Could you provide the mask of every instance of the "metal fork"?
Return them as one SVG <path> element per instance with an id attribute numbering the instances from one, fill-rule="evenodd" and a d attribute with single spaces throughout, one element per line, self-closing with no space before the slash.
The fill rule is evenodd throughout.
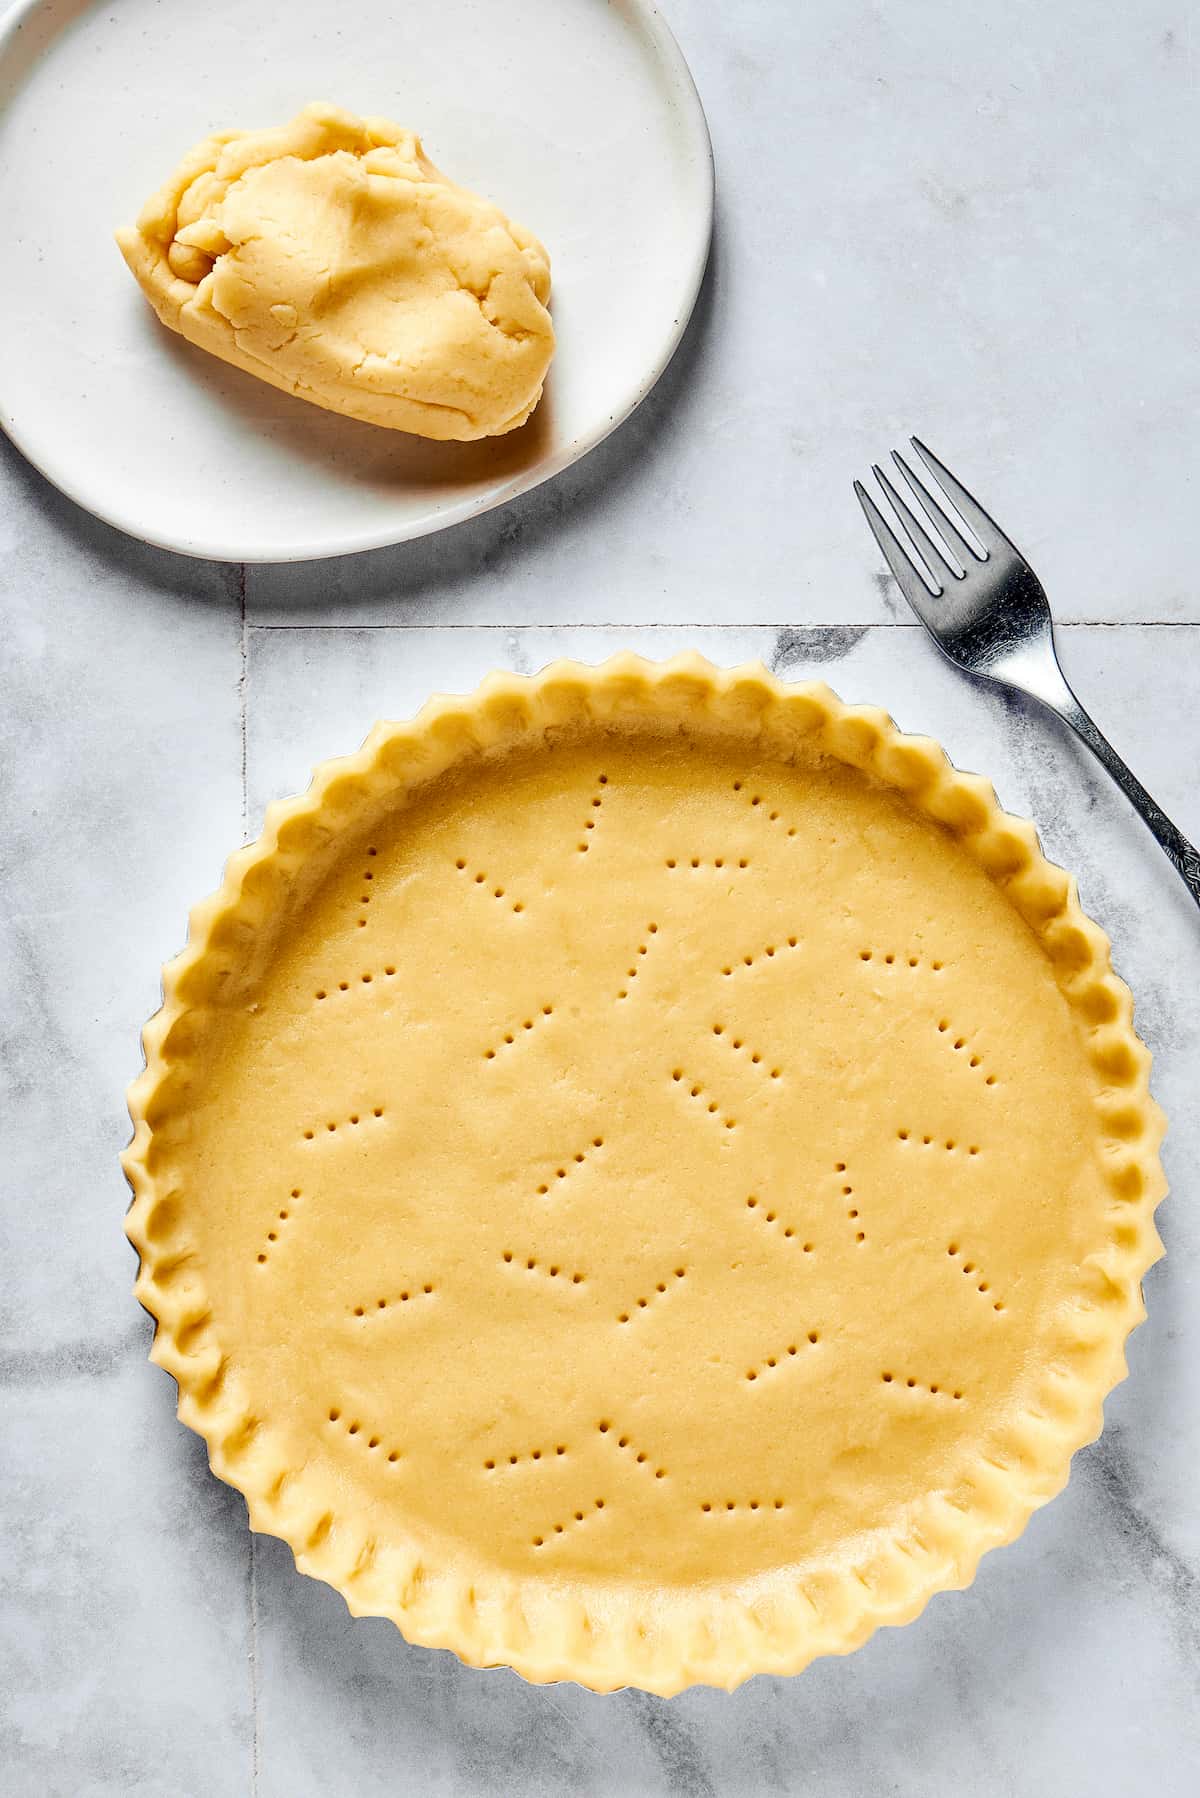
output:
<path id="1" fill-rule="evenodd" d="M 1058 662 L 1048 601 L 1041 583 L 1024 558 L 965 487 L 916 437 L 910 439 L 931 481 L 958 512 L 955 519 L 941 507 L 896 451 L 891 456 L 914 502 L 938 538 L 934 538 L 880 466 L 871 469 L 925 567 L 901 543 L 861 481 L 853 486 L 877 543 L 905 598 L 942 652 L 961 670 L 1030 695 L 1062 718 L 1094 754 L 1136 808 L 1200 906 L 1200 853 L 1170 820 L 1101 733 L 1068 684 Z M 978 541 L 978 550 L 959 527 L 962 522 Z"/>

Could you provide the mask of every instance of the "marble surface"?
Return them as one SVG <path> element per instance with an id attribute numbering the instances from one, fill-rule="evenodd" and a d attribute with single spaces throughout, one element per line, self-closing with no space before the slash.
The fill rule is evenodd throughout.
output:
<path id="1" fill-rule="evenodd" d="M 1197 201 L 1185 147 L 1194 134 L 1197 54 L 1189 8 L 1145 0 L 1102 11 L 1076 0 L 982 4 L 675 0 L 670 9 L 710 109 L 722 210 L 714 262 L 696 321 L 672 370 L 640 414 L 583 465 L 512 507 L 438 539 L 335 564 L 252 570 L 180 561 L 128 541 L 76 511 L 0 443 L 2 934 L 3 1199 L 0 1203 L 1 1784 L 19 1796 L 427 1794 L 747 1795 L 1188 1795 L 1200 1788 L 1200 1093 L 1200 921 L 1173 873 L 1113 788 L 1050 721 L 955 676 L 906 618 L 849 499 L 848 478 L 913 427 L 974 478 L 1047 579 L 1068 673 L 1120 748 L 1184 829 L 1200 837 L 1200 594 L 1189 561 L 1195 514 Z M 697 646 L 719 663 L 760 656 L 790 679 L 815 675 L 941 738 L 957 762 L 990 773 L 1007 805 L 1032 815 L 1114 941 L 1171 1121 L 1161 1263 L 1100 1443 L 1079 1455 L 1068 1490 L 963 1593 L 937 1597 L 917 1623 L 791 1681 L 758 1678 L 731 1697 L 700 1690 L 671 1701 L 532 1687 L 405 1644 L 389 1624 L 351 1620 L 334 1592 L 298 1576 L 281 1544 L 248 1536 L 242 1500 L 209 1476 L 201 1443 L 174 1421 L 172 1383 L 145 1362 L 150 1326 L 129 1295 L 134 1259 L 122 1236 L 123 1091 L 189 904 L 216 883 L 223 857 L 319 759 L 357 744 L 376 715 L 404 716 L 432 689 L 467 689 L 492 667 Z"/>

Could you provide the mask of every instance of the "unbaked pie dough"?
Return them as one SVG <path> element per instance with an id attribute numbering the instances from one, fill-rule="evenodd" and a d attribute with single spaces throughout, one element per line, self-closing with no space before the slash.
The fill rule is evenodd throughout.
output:
<path id="1" fill-rule="evenodd" d="M 360 420 L 432 438 L 466 440 L 505 433 L 524 423 L 538 403 L 555 342 L 549 313 L 550 269 L 542 244 L 490 202 L 450 182 L 427 158 L 415 134 L 380 118 L 363 119 L 316 103 L 276 130 L 219 132 L 195 147 L 143 210 L 136 227 L 116 233 L 121 252 L 162 322 L 198 346 L 288 393 Z"/>
<path id="2" fill-rule="evenodd" d="M 148 1068 L 133 1090 L 131 1235 L 143 1259 L 137 1292 L 159 1321 L 154 1356 L 179 1379 L 181 1416 L 206 1436 L 215 1470 L 247 1494 L 254 1527 L 286 1538 L 302 1567 L 340 1587 L 353 1611 L 390 1615 L 410 1639 L 548 1679 L 666 1691 L 796 1668 L 915 1614 L 934 1590 L 968 1582 L 983 1549 L 1010 1538 L 1065 1479 L 1072 1451 L 1096 1434 L 1157 1244 L 1160 1120 L 1105 937 L 1079 910 L 1072 880 L 1042 858 L 1031 826 L 1000 813 L 989 786 L 869 708 L 846 708 L 823 686 L 784 688 L 756 667 L 722 674 L 694 657 L 658 667 L 624 657 L 595 671 L 561 663 L 532 682 L 497 676 L 470 702 L 434 701 L 412 726 L 380 726 L 357 756 L 326 766 L 305 798 L 271 809 L 263 841 L 232 859 L 223 891 L 200 909 L 146 1037 Z"/>

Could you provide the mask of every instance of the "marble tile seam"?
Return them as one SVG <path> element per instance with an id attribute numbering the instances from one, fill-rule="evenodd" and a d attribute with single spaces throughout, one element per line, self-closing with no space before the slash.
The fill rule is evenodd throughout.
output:
<path id="1" fill-rule="evenodd" d="M 732 630 L 777 630 L 795 629 L 816 633 L 915 631 L 924 628 L 914 619 L 796 624 L 796 620 L 727 619 L 722 621 L 668 620 L 629 621 L 557 620 L 527 621 L 463 621 L 419 619 L 410 621 L 264 622 L 243 619 L 244 633 L 261 632 L 452 631 L 487 631 L 511 633 L 517 631 L 609 631 L 616 632 L 671 631 L 726 632 Z M 1200 631 L 1200 620 L 1152 619 L 1082 619 L 1056 620 L 1056 631 L 1149 629 L 1179 631 Z"/>
<path id="2" fill-rule="evenodd" d="M 261 1748 L 259 1673 L 258 1654 L 259 1622 L 257 1548 L 257 1534 L 250 1529 L 249 1538 L 247 1588 L 249 1651 L 248 1655 L 252 1722 L 250 1784 L 251 1798 L 257 1798 L 259 1787 Z"/>
<path id="3" fill-rule="evenodd" d="M 251 1798 L 258 1798 L 260 1782 L 260 1749 L 261 1741 L 258 1648 L 258 1588 L 256 1536 L 252 1529 L 249 1533 L 246 1594 L 248 1643 L 248 1669 L 251 1711 L 250 1777 L 249 1787 Z M 242 841 L 250 842 L 248 767 L 249 661 L 249 629 L 247 617 L 247 566 L 243 563 L 238 565 L 239 638 L 239 662 L 237 684 L 240 736 L 240 773 Z"/>

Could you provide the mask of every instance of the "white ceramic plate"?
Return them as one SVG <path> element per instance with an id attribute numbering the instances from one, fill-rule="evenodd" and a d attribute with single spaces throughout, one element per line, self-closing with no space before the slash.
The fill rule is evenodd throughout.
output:
<path id="1" fill-rule="evenodd" d="M 599 442 L 637 406 L 666 366 L 690 316 L 707 257 L 712 215 L 712 161 L 705 119 L 686 65 L 659 13 L 645 0 L 436 0 L 418 7 L 387 0 L 104 0 L 21 0 L 0 30 L 0 214 L 6 248 L 0 290 L 0 423 L 34 464 L 78 503 L 135 536 L 188 554 L 234 561 L 291 560 L 355 551 L 424 534 L 496 505 L 557 473 Z M 111 240 L 192 144 L 215 128 L 281 123 L 312 98 L 390 117 L 421 132 L 431 157 L 455 180 L 490 197 L 541 237 L 551 253 L 557 350 L 544 400 L 525 429 L 490 443 L 441 446 L 354 422 L 283 395 L 188 345 L 158 325 Z"/>

